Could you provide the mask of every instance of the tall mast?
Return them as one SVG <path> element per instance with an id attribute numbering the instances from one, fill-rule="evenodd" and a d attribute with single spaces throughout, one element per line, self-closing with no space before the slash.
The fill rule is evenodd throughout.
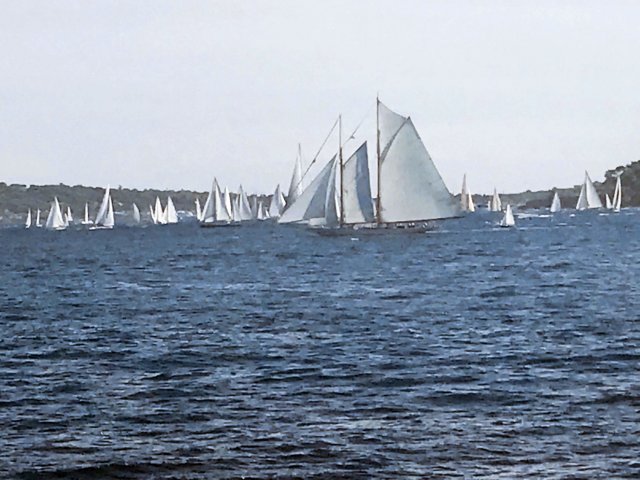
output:
<path id="1" fill-rule="evenodd" d="M 377 157 L 377 187 L 376 210 L 376 221 L 378 224 L 382 224 L 381 217 L 381 200 L 380 196 L 381 186 L 381 174 L 380 176 L 381 168 L 380 143 L 380 136 L 379 113 L 379 106 L 380 102 L 378 97 L 376 97 L 376 135 Z"/>
<path id="2" fill-rule="evenodd" d="M 342 118 L 340 114 L 339 119 L 339 154 L 340 176 L 340 216 L 339 223 L 341 227 L 344 222 L 344 204 L 343 200 L 344 184 L 343 177 L 344 179 L 344 167 L 342 145 Z"/>

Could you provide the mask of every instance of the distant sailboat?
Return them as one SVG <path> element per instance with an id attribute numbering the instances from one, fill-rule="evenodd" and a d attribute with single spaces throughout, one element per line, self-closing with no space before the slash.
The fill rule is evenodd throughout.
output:
<path id="1" fill-rule="evenodd" d="M 561 210 L 561 202 L 559 196 L 557 192 L 554 192 L 554 196 L 550 207 L 550 211 L 551 213 L 555 213 Z"/>
<path id="2" fill-rule="evenodd" d="M 134 223 L 139 224 L 141 223 L 141 216 L 140 211 L 136 203 L 132 203 L 132 215 Z"/>
<path id="3" fill-rule="evenodd" d="M 286 202 L 284 196 L 281 192 L 279 184 L 277 187 L 273 195 L 269 208 L 269 216 L 272 218 L 279 218 L 284 210 L 286 206 Z"/>
<path id="4" fill-rule="evenodd" d="M 32 224 L 32 218 L 31 209 L 29 209 L 25 224 L 25 228 L 27 229 L 31 228 Z"/>
<path id="5" fill-rule="evenodd" d="M 154 224 L 159 224 L 161 225 L 166 223 L 165 215 L 165 211 L 163 210 L 161 202 L 158 196 L 156 197 L 155 206 L 153 212 L 152 219 L 154 220 Z"/>
<path id="6" fill-rule="evenodd" d="M 499 195 L 496 188 L 494 188 L 493 196 L 492 196 L 489 207 L 490 207 L 489 210 L 495 212 L 500 212 L 502 209 L 502 203 Z"/>
<path id="7" fill-rule="evenodd" d="M 177 212 L 175 208 L 174 204 L 170 196 L 168 196 L 166 209 L 164 211 L 164 224 L 174 224 L 178 223 L 178 219 Z"/>
<path id="8" fill-rule="evenodd" d="M 82 222 L 80 223 L 83 225 L 89 225 L 93 223 L 89 218 L 89 214 L 88 203 L 85 203 L 84 214 L 84 218 Z"/>
<path id="9" fill-rule="evenodd" d="M 258 203 L 258 208 L 257 219 L 261 221 L 267 220 L 269 217 L 269 213 L 262 200 L 261 199 Z"/>
<path id="10" fill-rule="evenodd" d="M 612 207 L 614 211 L 618 212 L 621 210 L 622 194 L 621 180 L 620 175 L 618 175 L 616 181 L 616 187 L 615 185 L 614 195 L 612 203 Z"/>
<path id="11" fill-rule="evenodd" d="M 580 193 L 578 201 L 576 207 L 577 210 L 581 210 L 598 208 L 602 208 L 602 203 L 599 197 L 594 185 L 589 176 L 588 172 L 585 171 L 585 177 Z"/>
<path id="12" fill-rule="evenodd" d="M 291 180 L 287 197 L 287 201 L 285 207 L 294 203 L 297 198 L 301 195 L 303 191 L 301 158 L 302 158 L 301 150 L 301 146 L 299 143 L 298 147 L 298 151 Z"/>
<path id="13" fill-rule="evenodd" d="M 45 226 L 46 230 L 64 230 L 66 227 L 65 223 L 60 207 L 57 197 L 55 197 L 50 209 Z"/>
<path id="14" fill-rule="evenodd" d="M 41 217 L 41 210 L 39 209 L 37 209 L 35 227 L 40 228 L 42 228 Z"/>
<path id="15" fill-rule="evenodd" d="M 462 211 L 469 212 L 475 212 L 475 207 L 470 190 L 467 188 L 466 174 L 464 174 L 461 192 L 461 207 Z"/>
<path id="16" fill-rule="evenodd" d="M 506 211 L 505 209 L 504 215 L 500 223 L 501 228 L 502 227 L 511 227 L 515 226 L 515 219 L 513 215 L 512 209 L 510 204 L 507 204 Z"/>
<path id="17" fill-rule="evenodd" d="M 237 218 L 236 221 L 249 221 L 254 219 L 249 201 L 247 196 L 243 189 L 242 185 L 240 185 L 236 199 L 236 214 Z"/>
<path id="18" fill-rule="evenodd" d="M 94 222 L 92 229 L 112 229 L 115 224 L 115 219 L 112 201 L 110 194 L 110 188 L 111 187 L 107 186 L 104 196 Z"/>
<path id="19" fill-rule="evenodd" d="M 202 209 L 198 197 L 196 197 L 195 202 L 195 207 L 196 219 L 199 221 L 203 220 L 202 219 Z"/>
<path id="20" fill-rule="evenodd" d="M 232 214 L 227 207 L 217 181 L 214 177 L 213 184 L 202 211 L 202 219 L 199 224 L 203 227 L 208 227 L 227 226 L 232 224 Z"/>
<path id="21" fill-rule="evenodd" d="M 74 219 L 73 218 L 72 213 L 70 209 L 70 206 L 67 206 L 66 213 L 66 221 L 69 223 L 73 223 Z"/>

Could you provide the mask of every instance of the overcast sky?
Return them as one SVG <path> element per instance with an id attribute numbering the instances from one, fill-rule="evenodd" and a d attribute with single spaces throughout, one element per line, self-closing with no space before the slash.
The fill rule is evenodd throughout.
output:
<path id="1" fill-rule="evenodd" d="M 339 113 L 344 115 L 346 131 L 366 117 L 362 128 L 373 134 L 376 92 L 392 110 L 411 116 L 448 187 L 456 193 L 466 171 L 472 192 L 513 191 L 579 184 L 586 168 L 594 179 L 602 179 L 605 169 L 640 159 L 640 1 L 476 1 L 376 0 L 179 1 L 3 0 L 0 17 L 0 181 L 24 183 L 56 183 L 207 190 L 214 175 L 234 190 L 240 182 L 251 192 L 271 192 L 277 183 L 288 185 L 299 141 L 308 163 Z"/>

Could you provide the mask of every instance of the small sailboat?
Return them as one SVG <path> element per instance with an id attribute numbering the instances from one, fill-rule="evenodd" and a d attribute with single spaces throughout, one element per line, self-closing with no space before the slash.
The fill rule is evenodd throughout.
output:
<path id="1" fill-rule="evenodd" d="M 269 208 L 269 216 L 272 218 L 279 218 L 284 210 L 286 206 L 286 202 L 284 196 L 281 192 L 279 184 L 277 187 L 272 197 L 271 202 Z"/>
<path id="2" fill-rule="evenodd" d="M 232 223 L 232 213 L 229 209 L 218 184 L 217 179 L 214 178 L 213 184 L 202 211 L 202 218 L 200 222 L 200 227 L 214 227 L 236 225 L 238 223 Z M 230 205 L 230 196 L 229 198 L 229 207 Z"/>
<path id="3" fill-rule="evenodd" d="M 69 223 L 73 223 L 74 220 L 72 214 L 70 207 L 71 206 L 67 206 L 66 213 L 66 221 Z"/>
<path id="4" fill-rule="evenodd" d="M 464 174 L 461 192 L 461 207 L 462 211 L 467 212 L 475 212 L 475 207 L 470 190 L 467 188 L 466 174 Z"/>
<path id="5" fill-rule="evenodd" d="M 262 200 L 261 199 L 258 203 L 258 207 L 257 220 L 262 221 L 267 220 L 271 217 L 270 216 L 269 212 Z"/>
<path id="6" fill-rule="evenodd" d="M 494 188 L 493 196 L 492 196 L 489 207 L 489 210 L 493 212 L 498 212 L 502 211 L 502 203 L 499 195 L 496 188 Z"/>
<path id="7" fill-rule="evenodd" d="M 552 202 L 550 207 L 550 211 L 551 213 L 555 213 L 561 210 L 561 202 L 559 196 L 557 192 L 554 192 L 554 194 Z"/>
<path id="8" fill-rule="evenodd" d="M 505 228 L 510 227 L 514 227 L 515 225 L 515 219 L 513 215 L 512 209 L 510 204 L 507 204 L 502 220 L 500 222 L 500 226 Z"/>
<path id="9" fill-rule="evenodd" d="M 585 171 L 585 176 L 576 206 L 576 210 L 582 210 L 600 208 L 603 206 L 593 183 L 591 180 L 587 171 Z"/>
<path id="10" fill-rule="evenodd" d="M 159 197 L 156 197 L 155 203 L 155 207 L 153 211 L 152 217 L 154 224 L 159 224 L 161 225 L 166 223 L 165 218 L 165 212 L 162 207 L 161 201 L 160 201 Z"/>
<path id="11" fill-rule="evenodd" d="M 85 203 L 84 214 L 84 218 L 81 222 L 82 225 L 90 225 L 93 223 L 89 218 L 89 212 L 88 203 Z"/>
<path id="12" fill-rule="evenodd" d="M 110 194 L 110 188 L 111 187 L 107 186 L 98 212 L 96 216 L 92 230 L 105 229 L 113 229 L 115 223 L 115 219 L 112 201 Z"/>
<path id="13" fill-rule="evenodd" d="M 60 231 L 67 228 L 60 207 L 57 197 L 54 197 L 54 201 L 52 202 L 50 210 L 44 227 L 48 230 Z"/>
<path id="14" fill-rule="evenodd" d="M 202 219 L 202 209 L 198 197 L 196 197 L 195 202 L 195 211 L 196 219 L 199 221 L 203 220 Z"/>
<path id="15" fill-rule="evenodd" d="M 38 228 L 42 228 L 41 217 L 41 210 L 39 209 L 37 209 L 35 227 Z"/>
<path id="16" fill-rule="evenodd" d="M 139 224 L 141 223 L 141 218 L 140 211 L 136 203 L 132 203 L 132 215 L 134 223 Z"/>
<path id="17" fill-rule="evenodd" d="M 236 199 L 236 221 L 244 222 L 253 220 L 254 218 L 248 197 L 243 189 L 242 185 L 240 185 Z"/>
<path id="18" fill-rule="evenodd" d="M 25 228 L 27 229 L 31 228 L 32 224 L 32 218 L 31 209 L 29 209 L 28 212 L 25 224 Z"/>
<path id="19" fill-rule="evenodd" d="M 612 203 L 612 207 L 615 212 L 619 212 L 621 210 L 622 194 L 621 180 L 620 175 L 618 175 L 616 180 L 616 184 L 614 192 L 614 195 Z"/>
<path id="20" fill-rule="evenodd" d="M 164 219 L 163 224 L 178 224 L 178 219 L 177 212 L 173 202 L 170 196 L 168 196 L 167 201 L 167 205 L 164 211 Z"/>

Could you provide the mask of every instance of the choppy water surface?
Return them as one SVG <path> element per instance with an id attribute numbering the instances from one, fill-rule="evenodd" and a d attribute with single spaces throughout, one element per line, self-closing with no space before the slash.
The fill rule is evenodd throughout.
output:
<path id="1" fill-rule="evenodd" d="M 245 476 L 260 478 L 637 478 L 640 473 L 640 211 L 604 216 L 594 213 L 519 220 L 519 230 L 493 229 L 486 214 L 443 224 L 438 233 L 367 238 L 323 238 L 304 230 L 266 225 L 204 230 L 191 225 L 94 232 L 0 230 L 0 473 L 25 478 L 101 478 L 233 478 Z"/>

